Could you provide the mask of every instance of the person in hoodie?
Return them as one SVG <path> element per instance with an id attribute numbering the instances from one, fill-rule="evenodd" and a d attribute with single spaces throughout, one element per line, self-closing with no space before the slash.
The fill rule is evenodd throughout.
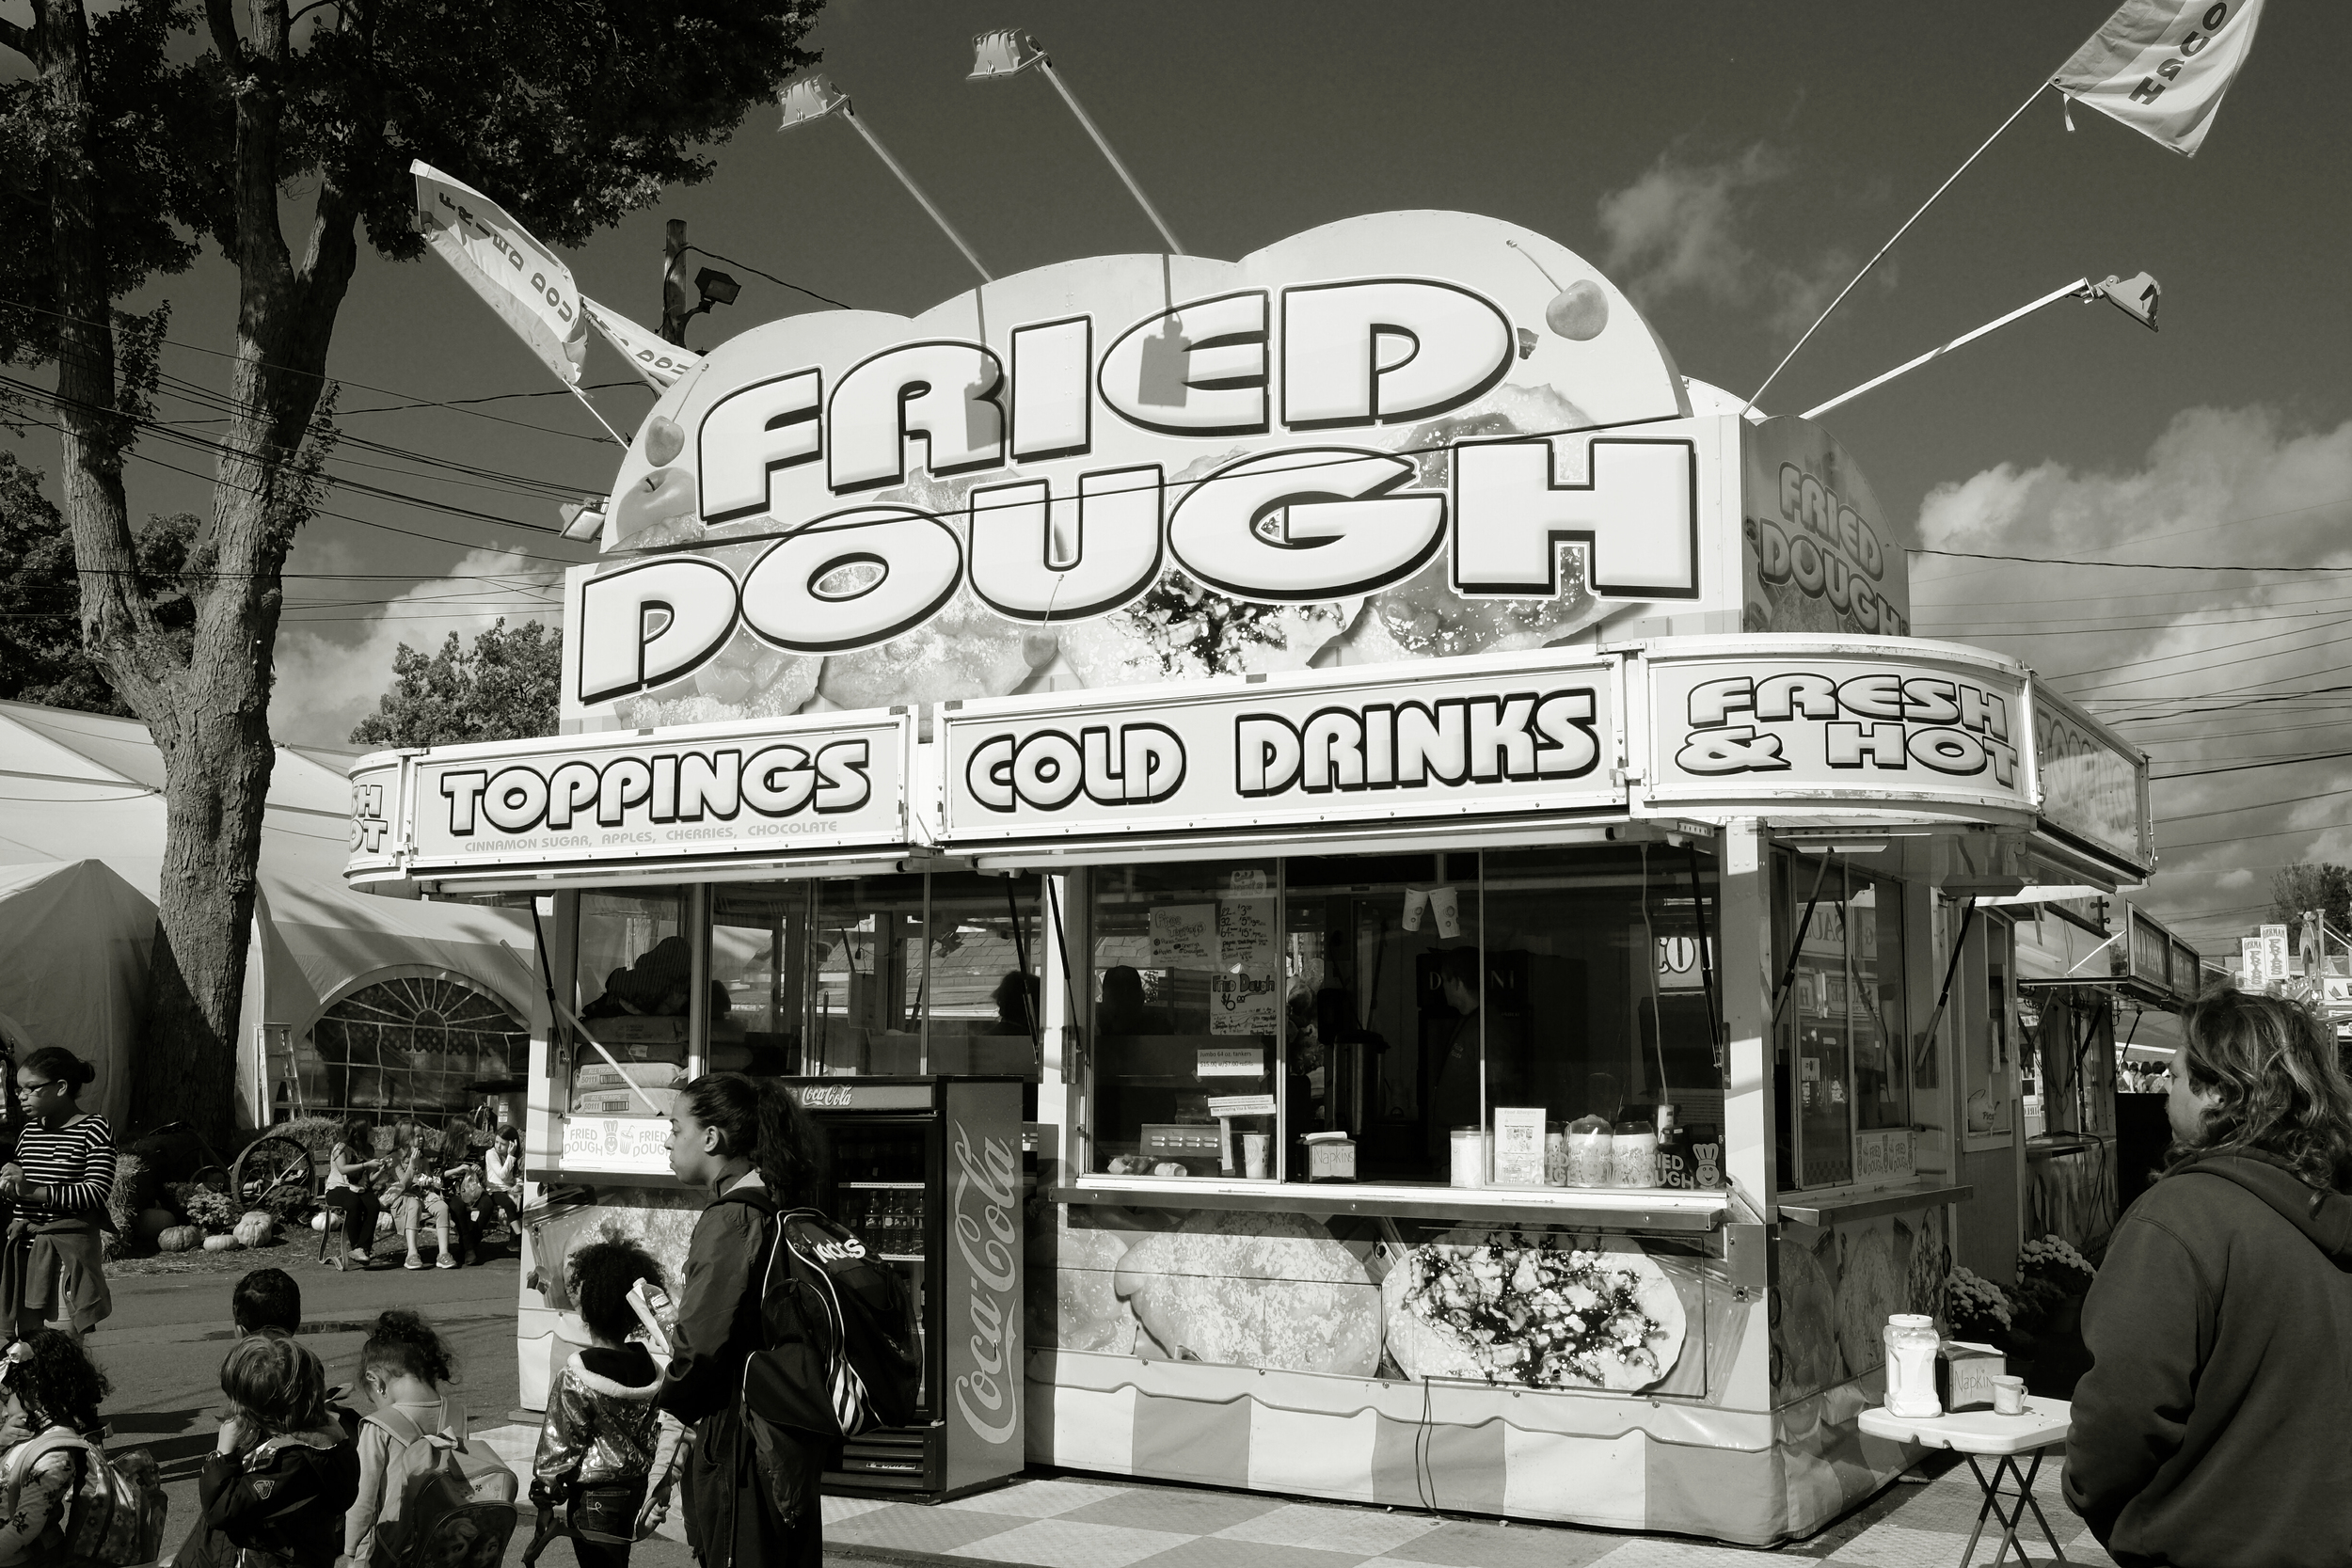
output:
<path id="1" fill-rule="evenodd" d="M 665 1377 L 645 1346 L 628 1338 L 640 1326 L 627 1293 L 640 1278 L 664 1288 L 661 1268 L 639 1244 L 625 1241 L 600 1241 L 571 1253 L 567 1267 L 569 1292 L 593 1343 L 572 1356 L 554 1380 L 535 1456 L 530 1496 L 546 1516 L 560 1508 L 580 1568 L 625 1568 L 656 1476 L 666 1481 L 675 1439 L 665 1442 L 659 1402 Z"/>
<path id="2" fill-rule="evenodd" d="M 830 1450 L 811 1436 L 768 1422 L 743 1404 L 744 1366 L 763 1347 L 762 1290 L 777 1212 L 807 1203 L 817 1166 L 818 1134 L 789 1089 L 727 1072 L 695 1078 L 682 1090 L 673 1119 L 669 1164 L 682 1183 L 712 1194 L 690 1241 L 661 1407 L 696 1432 L 683 1479 L 684 1519 L 691 1547 L 705 1568 L 822 1568 L 819 1481 Z"/>
<path id="3" fill-rule="evenodd" d="M 335 1560 L 342 1543 L 344 1514 L 358 1493 L 359 1466 L 354 1444 L 327 1413 L 325 1370 L 315 1355 L 280 1329 L 266 1328 L 236 1339 L 223 1362 L 219 1381 L 231 1411 L 221 1425 L 215 1450 L 202 1465 L 198 1487 L 200 1516 L 173 1560 L 177 1568 L 323 1568 Z"/>
<path id="4" fill-rule="evenodd" d="M 2090 1363 L 2074 1392 L 2063 1481 L 2068 1501 L 2121 1567 L 2285 1568 L 2344 1563 L 2352 1535 L 2352 1444 L 2347 1444 L 2345 1397 L 2352 1389 L 2352 1097 L 2328 1025 L 2295 1002 L 2221 990 L 2188 1008 L 2169 1076 L 2168 1113 L 2174 1137 L 2166 1170 L 2119 1223 L 2082 1313 Z"/>

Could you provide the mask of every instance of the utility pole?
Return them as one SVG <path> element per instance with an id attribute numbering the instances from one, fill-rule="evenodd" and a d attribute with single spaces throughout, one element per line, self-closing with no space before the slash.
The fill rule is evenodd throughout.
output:
<path id="1" fill-rule="evenodd" d="M 666 223 L 661 288 L 660 337 L 673 345 L 684 347 L 686 324 L 694 310 L 685 269 L 688 250 L 685 220 L 672 219 Z"/>

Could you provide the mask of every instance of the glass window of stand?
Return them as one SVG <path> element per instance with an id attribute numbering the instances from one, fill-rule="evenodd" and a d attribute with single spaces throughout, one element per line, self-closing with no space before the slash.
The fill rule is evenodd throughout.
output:
<path id="1" fill-rule="evenodd" d="M 1038 879 L 942 874 L 713 885 L 711 892 L 710 967 L 713 999 L 709 1058 L 712 1069 L 780 1075 L 1036 1074 L 1041 959 Z"/>
<path id="2" fill-rule="evenodd" d="M 1899 883 L 1868 875 L 1847 861 L 1777 855 L 1774 950 L 1780 957 L 1773 1003 L 1778 1182 L 1786 1190 L 1836 1187 L 1905 1172 L 1911 1164 L 1913 1064 L 1908 1056 L 1903 963 L 1903 912 Z M 1889 1133 L 1902 1134 L 1899 1144 L 1889 1146 Z"/>
<path id="3" fill-rule="evenodd" d="M 628 1065 L 637 1086 L 651 1092 L 684 1083 L 691 1069 L 691 952 L 688 895 L 681 888 L 659 888 L 637 892 L 585 892 L 580 898 L 577 973 L 580 1020 L 615 1059 Z M 568 1077 L 569 1109 L 575 1113 L 629 1116 L 646 1115 L 642 1099 L 602 1055 L 583 1047 L 579 1060 L 557 1070 Z"/>
<path id="4" fill-rule="evenodd" d="M 1620 847 L 1105 867 L 1092 875 L 1096 1029 L 1093 1170 L 1102 1174 L 1486 1186 L 1680 1185 L 1695 1180 L 1694 1142 L 1718 1164 L 1723 1083 L 1711 976 L 1714 870 L 1711 858 L 1680 848 Z M 1677 1107 L 1661 1153 L 1658 1110 Z M 1570 1170 L 1571 1131 L 1587 1163 Z"/>

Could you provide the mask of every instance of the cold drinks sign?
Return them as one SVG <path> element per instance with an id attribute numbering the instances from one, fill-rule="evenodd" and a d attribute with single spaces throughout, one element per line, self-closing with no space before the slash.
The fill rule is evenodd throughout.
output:
<path id="1" fill-rule="evenodd" d="M 1540 646 L 1636 604 L 1687 630 L 1739 630 L 1741 424 L 1730 416 L 1693 417 L 1687 390 L 1629 304 L 1582 261 L 1533 232 L 1465 214 L 1417 212 L 1353 219 L 1291 238 L 1235 264 L 1180 257 L 1103 257 L 1000 279 L 914 320 L 851 310 L 796 316 L 734 339 L 664 395 L 623 465 L 606 524 L 607 560 L 569 579 L 566 715 L 644 724 L 958 699 L 1325 663 L 1385 661 Z M 1884 575 L 1890 548 L 1873 523 L 1860 572 L 1839 569 L 1834 596 L 1889 631 L 1907 626 L 1907 594 Z M 1852 507 L 1799 481 L 1789 504 L 1818 525 L 1788 572 L 1806 583 Z"/>

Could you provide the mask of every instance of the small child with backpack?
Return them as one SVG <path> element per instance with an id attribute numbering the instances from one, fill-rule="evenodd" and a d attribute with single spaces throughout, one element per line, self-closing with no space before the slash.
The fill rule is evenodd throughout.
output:
<path id="1" fill-rule="evenodd" d="M 575 1354 L 555 1379 L 535 1456 L 531 1494 L 542 1518 L 527 1563 L 553 1532 L 558 1509 L 580 1568 L 625 1568 L 651 1489 L 666 1493 L 672 1443 L 663 1443 L 659 1403 L 665 1375 L 645 1346 L 629 1338 L 640 1323 L 628 1298 L 641 1278 L 663 1286 L 662 1269 L 642 1246 L 628 1241 L 599 1241 L 571 1253 L 567 1268 L 569 1293 L 591 1338 L 590 1347 Z"/>
<path id="2" fill-rule="evenodd" d="M 377 1563 L 398 1568 L 445 1563 L 494 1564 L 501 1560 L 514 1528 L 515 1477 L 494 1454 L 468 1447 L 463 1408 L 453 1410 L 438 1386 L 453 1379 L 453 1366 L 446 1346 L 425 1320 L 413 1310 L 394 1309 L 379 1313 L 360 1352 L 361 1379 L 375 1407 L 362 1421 L 358 1444 L 358 1493 L 344 1520 L 342 1548 L 352 1568 Z"/>
<path id="3" fill-rule="evenodd" d="M 97 1407 L 109 1386 L 71 1335 L 42 1328 L 0 1353 L 0 1566 L 82 1561 L 103 1565 L 149 1562 L 162 1547 L 166 1505 L 155 1465 L 144 1449 L 110 1461 L 92 1445 L 104 1436 Z"/>
<path id="4" fill-rule="evenodd" d="M 265 1328 L 236 1340 L 223 1361 L 220 1381 L 231 1411 L 221 1426 L 216 1449 L 202 1466 L 198 1489 L 203 1513 L 173 1560 L 175 1568 L 328 1568 L 342 1546 L 342 1518 L 358 1491 L 358 1462 L 351 1441 L 327 1415 L 325 1370 L 316 1355 L 278 1328 Z"/>

